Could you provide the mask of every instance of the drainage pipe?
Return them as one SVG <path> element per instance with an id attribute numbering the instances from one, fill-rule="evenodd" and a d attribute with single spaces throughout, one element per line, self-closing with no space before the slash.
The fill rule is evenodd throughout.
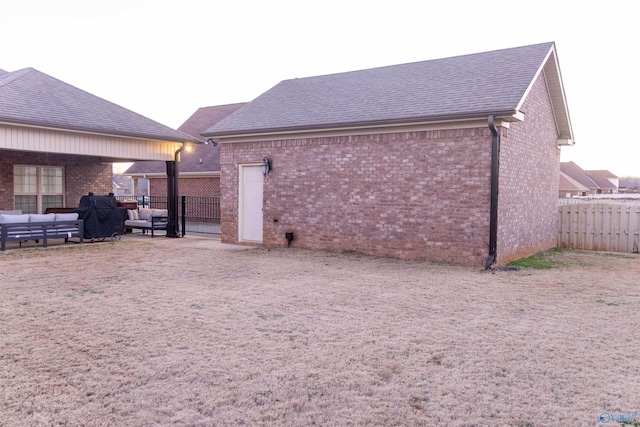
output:
<path id="1" fill-rule="evenodd" d="M 499 161 L 500 136 L 494 122 L 495 119 L 493 115 L 488 116 L 488 126 L 492 134 L 492 146 L 491 169 L 491 187 L 490 210 L 489 248 L 489 252 L 488 257 L 485 263 L 485 269 L 490 269 L 496 258 L 497 252 L 497 238 L 498 216 L 498 191 Z"/>

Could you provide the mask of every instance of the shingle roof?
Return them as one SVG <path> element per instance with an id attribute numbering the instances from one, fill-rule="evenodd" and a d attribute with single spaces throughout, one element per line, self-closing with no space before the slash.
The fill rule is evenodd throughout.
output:
<path id="1" fill-rule="evenodd" d="M 322 76 L 285 80 L 257 98 L 242 109 L 204 132 L 205 136 L 219 136 L 281 131 L 322 129 L 330 127 L 421 122 L 448 119 L 482 117 L 490 114 L 503 115 L 516 113 L 534 80 L 541 71 L 555 44 L 550 42 L 528 46 L 426 61 Z"/>
<path id="2" fill-rule="evenodd" d="M 180 156 L 180 164 L 179 169 L 180 173 L 216 172 L 220 171 L 220 145 L 214 146 L 201 144 L 194 146 L 193 152 L 182 152 Z M 237 103 L 225 105 L 204 107 L 200 108 L 177 129 L 192 136 L 199 136 L 204 131 L 213 125 L 247 104 L 245 103 Z M 166 164 L 163 162 L 136 162 L 131 165 L 124 174 L 131 175 L 141 175 L 166 174 Z"/>
<path id="3" fill-rule="evenodd" d="M 0 122 L 67 130 L 176 142 L 197 142 L 197 139 L 147 118 L 68 84 L 32 68 L 26 68 L 19 71 L 0 73 Z"/>
<path id="4" fill-rule="evenodd" d="M 571 162 L 561 162 L 560 167 L 561 172 L 565 174 L 573 179 L 583 186 L 592 189 L 596 189 L 598 187 L 582 168 L 580 168 L 575 162 L 569 161 Z"/>
<path id="5" fill-rule="evenodd" d="M 619 188 L 609 179 L 619 179 L 616 175 L 607 170 L 586 170 L 585 172 L 588 176 L 599 188 L 604 189 L 615 189 Z"/>
<path id="6" fill-rule="evenodd" d="M 582 185 L 591 189 L 616 190 L 619 188 L 610 179 L 615 180 L 619 178 L 614 174 L 607 170 L 584 170 L 575 163 L 571 161 L 572 162 L 561 162 L 560 169 L 561 167 L 561 173 L 565 174 L 581 184 Z"/>
<path id="7" fill-rule="evenodd" d="M 577 181 L 566 174 L 560 171 L 559 178 L 559 191 L 563 192 L 564 191 L 580 191 L 580 192 L 589 190 L 589 188 L 581 184 Z"/>

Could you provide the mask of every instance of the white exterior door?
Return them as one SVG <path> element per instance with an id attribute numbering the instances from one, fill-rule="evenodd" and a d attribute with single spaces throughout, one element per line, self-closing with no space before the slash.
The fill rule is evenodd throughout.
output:
<path id="1" fill-rule="evenodd" d="M 239 241 L 245 241 L 262 243 L 263 239 L 263 176 L 259 165 L 241 165 L 239 173 L 240 174 L 239 197 Z"/>

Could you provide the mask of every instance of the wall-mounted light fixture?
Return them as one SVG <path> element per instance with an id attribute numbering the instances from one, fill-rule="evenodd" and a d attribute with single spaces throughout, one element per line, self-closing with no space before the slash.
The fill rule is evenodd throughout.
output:
<path id="1" fill-rule="evenodd" d="M 212 145 L 213 147 L 217 146 L 218 143 L 213 138 L 209 138 L 203 143 L 206 145 Z"/>
<path id="2" fill-rule="evenodd" d="M 272 167 L 272 160 L 267 157 L 264 157 L 263 160 L 262 164 L 260 165 L 260 169 L 263 174 L 263 176 L 265 176 L 271 171 Z"/>

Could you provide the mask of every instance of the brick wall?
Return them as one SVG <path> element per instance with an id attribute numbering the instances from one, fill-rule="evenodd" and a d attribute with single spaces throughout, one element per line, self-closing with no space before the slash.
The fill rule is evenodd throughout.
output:
<path id="1" fill-rule="evenodd" d="M 220 196 L 220 177 L 205 177 L 193 178 L 181 176 L 179 178 L 179 195 L 192 196 Z M 150 178 L 149 183 L 150 195 L 155 196 L 167 196 L 167 182 L 166 178 Z"/>
<path id="2" fill-rule="evenodd" d="M 497 247 L 497 262 L 503 264 L 515 259 L 533 254 L 556 246 L 557 228 L 558 183 L 560 166 L 560 151 L 557 145 L 557 133 L 552 109 L 543 76 L 539 76 L 522 108 L 526 119 L 521 123 L 513 123 L 509 129 L 501 129 L 498 232 Z"/>
<path id="3" fill-rule="evenodd" d="M 338 251 L 355 251 L 368 254 L 482 266 L 487 255 L 490 192 L 491 135 L 488 128 L 334 137 L 224 144 L 221 149 L 222 197 L 222 235 L 225 242 L 237 242 L 238 184 L 238 164 L 259 163 L 266 154 L 273 159 L 273 171 L 264 179 L 264 222 L 263 245 L 268 246 L 286 246 L 285 232 L 294 231 L 296 241 L 292 244 L 297 247 Z"/>
<path id="4" fill-rule="evenodd" d="M 65 202 L 67 207 L 77 207 L 81 196 L 91 191 L 97 194 L 107 194 L 112 191 L 112 165 L 108 163 L 103 163 L 97 158 L 44 153 L 38 153 L 11 151 L 2 151 L 0 158 L 0 208 L 7 208 L 12 209 L 14 205 L 13 192 L 13 164 L 40 166 L 63 166 L 65 173 Z"/>

